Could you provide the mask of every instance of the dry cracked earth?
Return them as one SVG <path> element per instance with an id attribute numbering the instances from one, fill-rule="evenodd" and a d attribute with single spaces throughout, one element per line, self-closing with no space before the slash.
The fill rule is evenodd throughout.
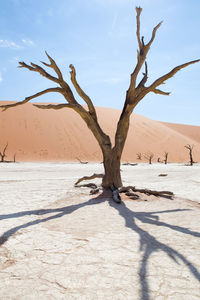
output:
<path id="1" fill-rule="evenodd" d="M 1 214 L 0 219 L 0 300 L 15 299 L 25 300 L 38 299 L 86 299 L 175 300 L 200 300 L 200 204 L 195 201 L 178 197 L 172 200 L 141 195 L 139 200 L 131 200 L 124 198 L 121 204 L 116 204 L 109 198 L 102 195 L 90 196 L 87 188 L 76 189 L 72 187 L 77 177 L 82 176 L 87 171 L 93 172 L 94 166 L 86 168 L 59 164 L 19 164 L 13 167 L 9 166 L 1 166 L 0 184 L 1 188 L 0 203 Z M 127 184 L 131 183 L 131 175 L 124 179 Z"/>

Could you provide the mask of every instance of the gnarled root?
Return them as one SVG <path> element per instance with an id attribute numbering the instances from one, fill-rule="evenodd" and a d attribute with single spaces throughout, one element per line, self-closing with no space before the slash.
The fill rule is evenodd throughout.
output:
<path id="1" fill-rule="evenodd" d="M 159 191 L 147 189 L 140 189 L 136 188 L 133 186 L 129 186 L 125 187 L 122 187 L 119 191 L 119 193 L 124 193 L 128 196 L 135 196 L 135 194 L 131 192 L 136 192 L 143 193 L 149 195 L 159 196 L 163 197 L 167 197 L 172 198 L 174 195 L 174 193 L 169 191 Z"/>

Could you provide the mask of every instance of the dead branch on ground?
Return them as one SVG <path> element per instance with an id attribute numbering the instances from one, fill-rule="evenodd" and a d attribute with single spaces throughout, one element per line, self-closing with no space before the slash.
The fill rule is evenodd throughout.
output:
<path id="1" fill-rule="evenodd" d="M 98 174 L 94 173 L 93 175 L 89 176 L 85 176 L 79 179 L 78 180 L 74 185 L 74 186 L 78 186 L 79 183 L 86 180 L 91 180 L 97 178 L 103 178 L 104 174 Z"/>
<path id="2" fill-rule="evenodd" d="M 135 166 L 139 164 L 135 163 L 132 163 L 126 162 L 127 163 L 122 163 L 122 165 L 127 166 L 127 165 L 131 166 Z"/>
<path id="3" fill-rule="evenodd" d="M 84 161 L 86 162 L 80 160 L 77 156 L 76 159 L 82 164 L 88 164 L 88 161 Z"/>

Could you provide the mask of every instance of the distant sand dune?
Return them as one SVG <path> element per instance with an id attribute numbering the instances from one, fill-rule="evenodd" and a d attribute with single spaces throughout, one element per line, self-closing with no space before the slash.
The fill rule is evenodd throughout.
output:
<path id="1" fill-rule="evenodd" d="M 17 153 L 16 159 L 19 161 L 76 161 L 76 157 L 84 161 L 101 161 L 102 157 L 97 143 L 94 137 L 80 117 L 70 109 L 64 109 L 56 111 L 52 110 L 39 110 L 29 103 L 25 105 L 11 109 L 0 114 L 0 150 L 8 141 L 7 159 L 12 159 L 14 153 Z M 131 118 L 130 128 L 122 159 L 125 161 L 137 161 L 136 154 L 139 152 L 143 153 L 150 152 L 154 153 L 154 162 L 159 157 L 163 160 L 165 151 L 169 152 L 169 162 L 188 162 L 188 152 L 183 146 L 187 144 L 194 144 L 194 161 L 200 161 L 200 126 L 194 126 L 166 123 L 155 121 L 137 114 L 133 114 Z M 97 108 L 98 117 L 104 131 L 110 135 L 113 142 L 116 128 L 120 113 L 119 110 L 108 108 Z M 9 102 L 1 101 L 2 105 Z"/>

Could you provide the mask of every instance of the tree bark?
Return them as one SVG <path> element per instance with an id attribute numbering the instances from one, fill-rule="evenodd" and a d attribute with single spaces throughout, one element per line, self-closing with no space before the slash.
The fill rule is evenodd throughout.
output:
<path id="1" fill-rule="evenodd" d="M 103 162 L 105 173 L 103 178 L 102 185 L 105 188 L 110 188 L 114 189 L 118 188 L 122 186 L 122 182 L 120 169 L 120 165 L 121 155 L 117 154 L 119 153 L 113 153 L 115 152 L 114 149 L 111 149 L 111 151 L 104 152 L 103 154 L 104 158 Z"/>

